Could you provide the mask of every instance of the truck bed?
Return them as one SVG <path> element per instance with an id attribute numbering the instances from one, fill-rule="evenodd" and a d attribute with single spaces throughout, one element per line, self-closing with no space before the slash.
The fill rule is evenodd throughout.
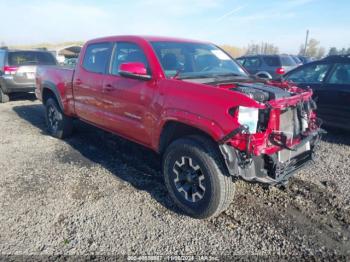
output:
<path id="1" fill-rule="evenodd" d="M 57 100 L 62 109 L 70 111 L 73 107 L 72 100 L 73 96 L 72 83 L 75 69 L 70 67 L 62 66 L 41 66 L 37 68 L 36 77 L 36 86 L 35 93 L 37 98 L 42 101 L 45 94 L 43 94 L 43 86 L 50 88 L 52 85 L 52 92 L 59 92 L 55 95 L 61 98 Z"/>

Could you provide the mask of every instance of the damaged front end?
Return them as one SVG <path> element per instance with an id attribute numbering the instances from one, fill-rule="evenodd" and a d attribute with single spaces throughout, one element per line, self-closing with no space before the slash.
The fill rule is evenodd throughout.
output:
<path id="1" fill-rule="evenodd" d="M 232 116 L 237 119 L 240 125 L 224 137 L 219 142 L 219 146 L 230 174 L 248 181 L 253 181 L 271 184 L 283 184 L 299 169 L 313 160 L 320 136 L 320 127 L 321 123 L 315 113 L 316 105 L 312 98 L 312 90 L 303 90 L 287 82 L 270 82 L 266 84 L 255 83 L 249 84 L 237 84 L 233 86 L 232 91 L 242 93 L 261 104 L 261 108 L 252 111 L 257 118 L 255 126 L 248 121 L 239 121 L 241 111 L 239 107 L 231 112 Z"/>

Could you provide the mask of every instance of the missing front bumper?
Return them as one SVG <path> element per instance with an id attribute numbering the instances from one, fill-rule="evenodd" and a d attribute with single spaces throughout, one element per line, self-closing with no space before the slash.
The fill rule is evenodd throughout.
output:
<path id="1" fill-rule="evenodd" d="M 223 155 L 228 171 L 232 176 L 239 177 L 247 181 L 254 182 L 259 182 L 272 185 L 279 184 L 283 184 L 300 169 L 311 162 L 313 159 L 315 149 L 319 139 L 318 132 L 314 132 L 307 137 L 303 139 L 300 143 L 289 150 L 290 149 L 284 149 L 274 154 L 270 155 L 263 154 L 259 156 L 255 156 L 247 157 L 245 154 L 226 144 L 220 145 L 220 149 Z"/>

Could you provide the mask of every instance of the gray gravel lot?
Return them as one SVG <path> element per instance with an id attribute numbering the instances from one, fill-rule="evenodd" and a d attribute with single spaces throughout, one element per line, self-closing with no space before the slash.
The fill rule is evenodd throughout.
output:
<path id="1" fill-rule="evenodd" d="M 24 97 L 6 104 L 0 104 L 0 248 L 1 254 L 33 255 L 74 254 L 183 255 L 292 255 L 306 258 L 311 255 L 345 260 L 350 253 L 350 134 L 329 134 L 324 137 L 317 164 L 299 172 L 286 189 L 267 188 L 257 184 L 249 184 L 242 181 L 237 182 L 235 199 L 228 211 L 216 218 L 208 220 L 195 220 L 181 214 L 171 201 L 163 184 L 158 156 L 146 149 L 78 121 L 75 124 L 75 135 L 63 142 L 46 135 L 43 108 L 39 102 Z"/>

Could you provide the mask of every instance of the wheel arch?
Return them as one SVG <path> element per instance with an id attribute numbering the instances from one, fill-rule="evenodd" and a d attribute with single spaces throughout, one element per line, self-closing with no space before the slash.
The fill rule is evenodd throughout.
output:
<path id="1" fill-rule="evenodd" d="M 46 83 L 43 85 L 42 92 L 42 98 L 43 104 L 45 104 L 48 98 L 52 97 L 52 98 L 56 99 L 59 105 L 61 110 L 64 111 L 64 108 L 62 102 L 61 97 L 55 85 L 51 83 Z"/>
<path id="2" fill-rule="evenodd" d="M 189 136 L 194 135 L 199 135 L 205 137 L 209 139 L 213 142 L 216 143 L 215 138 L 214 140 L 213 135 L 203 129 L 199 127 L 195 126 L 176 120 L 169 120 L 165 122 L 161 131 L 158 148 L 158 151 L 161 155 L 166 150 L 167 146 L 171 144 L 174 141 L 180 138 Z"/>
<path id="3" fill-rule="evenodd" d="M 256 72 L 255 76 L 259 76 L 258 77 L 262 75 L 264 75 L 268 78 L 266 79 L 272 79 L 273 78 L 269 72 L 265 71 L 261 71 L 257 73 Z"/>

